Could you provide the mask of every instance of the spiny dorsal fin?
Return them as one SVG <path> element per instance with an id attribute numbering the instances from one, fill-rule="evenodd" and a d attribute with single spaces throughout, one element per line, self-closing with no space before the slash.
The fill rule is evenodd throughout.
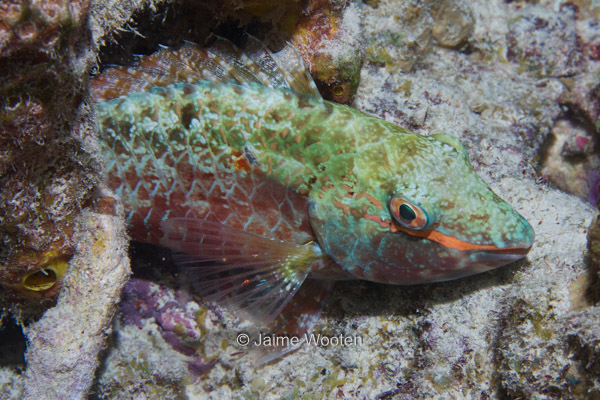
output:
<path id="1" fill-rule="evenodd" d="M 303 61 L 297 48 L 292 43 L 287 42 L 285 47 L 276 54 L 276 58 L 281 66 L 287 81 L 291 88 L 296 93 L 300 93 L 310 98 L 317 99 L 322 99 L 317 87 Z"/>
<path id="2" fill-rule="evenodd" d="M 263 43 L 253 36 L 248 35 L 244 46 L 243 51 L 253 62 L 257 67 L 256 75 L 262 78 L 263 82 L 268 82 L 267 86 L 278 88 L 292 89 L 287 80 L 285 74 L 273 56 L 271 52 Z"/>
<path id="3" fill-rule="evenodd" d="M 100 102 L 137 92 L 149 91 L 154 86 L 165 86 L 178 82 L 192 82 L 205 79 L 201 68 L 197 68 L 197 63 L 206 58 L 200 56 L 196 50 L 187 45 L 177 50 L 164 48 L 148 56 L 139 56 L 133 66 L 122 66 L 109 68 L 93 79 L 90 84 L 95 102 Z"/>
<path id="4" fill-rule="evenodd" d="M 230 41 L 218 35 L 216 41 L 206 51 L 209 56 L 212 56 L 219 67 L 226 71 L 229 79 L 241 84 L 247 84 L 252 82 L 261 83 L 266 86 L 269 86 L 269 79 L 261 79 L 260 72 L 260 66 L 256 64 L 241 50 Z"/>
<path id="5" fill-rule="evenodd" d="M 297 50 L 288 42 L 288 49 L 276 58 L 264 44 L 252 36 L 247 35 L 246 43 L 242 50 L 226 39 L 218 37 L 212 46 L 206 49 L 189 42 L 178 49 L 162 48 L 149 56 L 141 56 L 133 66 L 109 68 L 91 81 L 92 94 L 95 102 L 100 102 L 132 93 L 147 91 L 153 87 L 185 82 L 192 83 L 201 81 L 232 82 L 242 85 L 257 83 L 276 90 L 290 90 L 299 96 L 322 102 L 321 97 Z M 284 60 L 289 69 L 283 69 L 277 59 Z"/>

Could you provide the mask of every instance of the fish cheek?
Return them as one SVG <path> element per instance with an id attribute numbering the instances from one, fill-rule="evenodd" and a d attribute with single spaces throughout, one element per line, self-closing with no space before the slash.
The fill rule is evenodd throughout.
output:
<path id="1" fill-rule="evenodd" d="M 422 239 L 410 236 L 401 232 L 390 232 L 381 241 L 377 251 L 378 256 L 380 260 L 388 264 L 396 266 L 399 270 L 405 273 L 413 269 L 422 269 L 431 262 L 430 256 L 422 244 Z"/>
<path id="2" fill-rule="evenodd" d="M 386 235 L 382 240 L 377 251 L 378 257 L 383 263 L 394 266 L 393 270 L 388 270 L 387 282 L 395 284 L 417 284 L 452 279 L 457 273 L 456 269 L 461 265 L 460 260 L 465 256 L 461 252 L 447 248 L 429 240 L 411 236 L 401 232 L 394 232 Z"/>
<path id="3" fill-rule="evenodd" d="M 355 217 L 349 214 L 339 213 L 337 208 L 324 203 L 316 203 L 312 200 L 309 206 L 309 214 L 311 226 L 323 251 L 334 259 L 342 270 L 350 277 L 381 282 L 385 282 L 385 270 L 386 266 L 379 262 L 377 255 L 377 249 L 382 238 L 386 233 L 380 226 L 372 221 Z"/>
<path id="4" fill-rule="evenodd" d="M 346 259 L 355 242 L 357 239 L 353 229 L 351 229 L 349 218 L 339 218 L 334 207 L 329 207 L 321 202 L 317 203 L 313 198 L 309 202 L 309 217 L 311 226 L 323 251 L 332 257 L 337 262 L 342 265 L 346 263 Z"/>

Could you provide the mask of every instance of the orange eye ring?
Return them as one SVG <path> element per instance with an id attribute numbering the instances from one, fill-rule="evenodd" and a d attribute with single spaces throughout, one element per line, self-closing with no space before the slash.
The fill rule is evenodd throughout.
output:
<path id="1" fill-rule="evenodd" d="M 396 221 L 404 227 L 413 230 L 421 230 L 427 228 L 433 222 L 426 212 L 418 205 L 401 196 L 393 196 L 389 202 L 389 209 L 395 221 Z"/>

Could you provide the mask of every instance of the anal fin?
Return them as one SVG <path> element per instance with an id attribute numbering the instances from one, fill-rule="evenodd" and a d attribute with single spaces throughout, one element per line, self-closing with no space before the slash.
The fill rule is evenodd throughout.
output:
<path id="1" fill-rule="evenodd" d="M 286 339 L 282 340 L 278 344 L 262 346 L 258 349 L 258 356 L 255 361 L 259 365 L 267 363 L 280 357 L 287 353 L 295 350 L 306 342 L 306 335 L 314 326 L 318 320 L 326 300 L 334 285 L 334 281 L 327 280 L 307 279 L 290 302 L 286 306 L 269 327 L 270 331 L 267 336 L 276 340 L 277 342 L 278 338 L 288 338 L 290 341 Z M 297 338 L 297 345 L 289 345 L 291 338 Z"/>

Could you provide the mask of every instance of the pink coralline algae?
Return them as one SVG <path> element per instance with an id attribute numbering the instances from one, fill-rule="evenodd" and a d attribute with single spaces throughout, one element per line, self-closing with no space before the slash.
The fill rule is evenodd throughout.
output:
<path id="1" fill-rule="evenodd" d="M 129 324 L 134 324 L 141 328 L 143 319 L 154 318 L 160 327 L 164 338 L 177 350 L 186 355 L 192 355 L 196 352 L 192 344 L 200 339 L 200 330 L 195 320 L 195 314 L 186 307 L 191 300 L 190 295 L 183 291 L 178 291 L 171 293 L 166 289 L 154 283 L 145 280 L 134 278 L 129 281 L 125 288 L 121 308 L 124 321 Z M 186 341 L 185 345 L 182 340 Z"/>
<path id="2" fill-rule="evenodd" d="M 552 136 L 544 150 L 542 161 L 543 168 L 541 172 L 560 188 L 587 200 L 594 205 L 599 201 L 600 168 L 600 156 L 597 151 L 597 140 L 594 126 L 586 117 L 584 112 L 574 107 L 564 107 L 564 111 L 560 118 L 556 120 L 552 129 Z"/>
<path id="3" fill-rule="evenodd" d="M 203 360 L 197 353 L 202 339 L 202 331 L 200 318 L 203 314 L 202 309 L 192 298 L 188 291 L 182 290 L 171 291 L 157 284 L 143 279 L 133 278 L 126 285 L 120 307 L 123 321 L 127 324 L 135 325 L 141 329 L 144 320 L 154 318 L 162 336 L 175 350 L 187 356 L 194 357 L 187 366 L 193 375 L 200 375 L 208 371 L 215 363 Z"/>

